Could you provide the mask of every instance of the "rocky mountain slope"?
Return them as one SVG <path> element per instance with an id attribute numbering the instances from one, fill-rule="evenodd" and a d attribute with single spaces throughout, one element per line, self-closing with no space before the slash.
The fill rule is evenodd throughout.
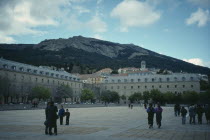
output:
<path id="1" fill-rule="evenodd" d="M 92 38 L 88 38 L 80 36 L 76 36 L 71 38 L 65 39 L 55 39 L 45 40 L 37 44 L 0 44 L 0 56 L 8 59 L 30 64 L 37 65 L 53 65 L 58 67 L 62 67 L 66 68 L 68 72 L 90 73 L 103 68 L 108 67 L 113 69 L 117 69 L 121 67 L 139 67 L 142 60 L 146 61 L 147 67 L 152 68 L 158 68 L 171 70 L 175 72 L 179 72 L 181 71 L 193 73 L 197 73 L 210 74 L 210 69 L 205 67 L 198 66 L 185 62 L 181 60 L 170 57 L 163 55 L 157 53 L 132 44 L 122 44 L 105 41 Z M 75 71 L 75 65 L 78 68 Z"/>

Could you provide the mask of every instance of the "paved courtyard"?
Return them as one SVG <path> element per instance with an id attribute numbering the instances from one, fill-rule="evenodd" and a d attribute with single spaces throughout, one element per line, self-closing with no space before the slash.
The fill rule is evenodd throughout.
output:
<path id="1" fill-rule="evenodd" d="M 18 140 L 22 139 L 33 140 L 41 140 L 45 139 L 60 140 L 68 139 L 77 140 L 210 140 L 210 125 L 206 125 L 206 120 L 204 118 L 204 124 L 200 125 L 192 125 L 188 124 L 189 116 L 187 119 L 187 124 L 182 126 L 181 121 L 181 117 L 174 117 L 173 108 L 169 107 L 163 107 L 164 112 L 163 113 L 162 128 L 158 129 L 156 123 L 153 129 L 148 129 L 147 120 L 147 114 L 143 107 L 135 107 L 131 110 L 124 106 L 125 107 L 106 107 L 84 108 L 69 108 L 71 113 L 70 122 L 69 126 L 64 125 L 60 126 L 57 120 L 58 128 L 58 135 L 54 136 L 44 135 L 44 128 L 45 130 L 44 123 L 45 117 L 44 110 L 27 110 L 5 111 L 0 111 L 0 140 Z M 65 118 L 64 121 L 65 124 Z"/>

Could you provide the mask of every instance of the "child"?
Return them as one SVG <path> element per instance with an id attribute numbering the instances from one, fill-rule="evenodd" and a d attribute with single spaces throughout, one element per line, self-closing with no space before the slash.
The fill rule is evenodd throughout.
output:
<path id="1" fill-rule="evenodd" d="M 66 125 L 70 125 L 69 124 L 70 113 L 67 108 L 65 113 L 66 119 Z"/>
<path id="2" fill-rule="evenodd" d="M 187 110 L 183 107 L 182 106 L 181 112 L 182 120 L 182 124 L 185 124 L 186 120 Z"/>

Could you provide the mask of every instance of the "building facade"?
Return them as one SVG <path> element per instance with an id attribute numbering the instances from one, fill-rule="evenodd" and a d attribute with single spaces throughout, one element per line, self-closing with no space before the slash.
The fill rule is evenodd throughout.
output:
<path id="1" fill-rule="evenodd" d="M 144 61 L 142 68 L 143 67 L 145 71 L 133 71 L 119 74 L 115 75 L 107 74 L 104 77 L 104 72 L 100 75 L 99 73 L 88 75 L 82 75 L 78 76 L 68 73 L 63 70 L 56 71 L 45 67 L 38 67 L 26 64 L 16 62 L 0 58 L 0 77 L 5 77 L 9 82 L 9 86 L 7 92 L 9 98 L 9 102 L 26 102 L 27 98 L 30 94 L 33 87 L 38 86 L 43 86 L 51 90 L 52 97 L 56 95 L 57 89 L 61 84 L 70 86 L 73 91 L 73 98 L 66 101 L 75 102 L 80 102 L 80 98 L 83 88 L 87 88 L 94 89 L 94 91 L 97 91 L 97 95 L 106 90 L 115 91 L 121 95 L 125 95 L 128 100 L 128 97 L 136 92 L 141 92 L 150 91 L 154 89 L 158 89 L 161 93 L 170 92 L 177 94 L 182 93 L 186 91 L 194 91 L 200 94 L 200 81 L 201 77 L 199 74 L 177 73 L 161 74 L 157 74 L 146 69 L 146 65 Z M 5 99 L 0 98 L 1 104 Z M 85 86 L 86 83 L 89 86 Z M 0 96 L 4 95 L 0 93 Z M 107 69 L 110 71 L 112 69 Z"/>
<path id="2" fill-rule="evenodd" d="M 200 87 L 199 78 L 198 74 L 190 74 L 176 73 L 164 75 L 159 74 L 155 74 L 147 72 L 143 73 L 144 72 L 140 73 L 136 73 L 128 74 L 128 76 L 110 76 L 106 78 L 100 86 L 102 92 L 106 90 L 115 91 L 119 93 L 119 95 L 125 95 L 128 99 L 128 97 L 136 92 L 140 92 L 142 93 L 146 91 L 150 91 L 153 89 L 158 89 L 161 93 L 171 92 L 175 94 L 184 93 L 182 92 L 189 91 L 194 91 L 198 93 L 200 92 Z"/>
<path id="3" fill-rule="evenodd" d="M 9 88 L 8 90 L 9 102 L 26 102 L 29 95 L 31 93 L 31 89 L 36 86 L 43 86 L 49 89 L 50 89 L 52 96 L 55 95 L 57 91 L 57 87 L 61 85 L 62 84 L 67 85 L 71 87 L 73 91 L 73 99 L 70 100 L 73 101 L 79 101 L 80 97 L 81 91 L 83 88 L 83 84 L 77 76 L 71 74 L 64 71 L 60 71 L 52 70 L 42 67 L 38 67 L 12 61 L 1 58 L 0 61 L 0 76 L 3 77 L 7 78 L 9 81 Z M 2 101 L 0 102 L 3 102 L 3 98 Z"/>

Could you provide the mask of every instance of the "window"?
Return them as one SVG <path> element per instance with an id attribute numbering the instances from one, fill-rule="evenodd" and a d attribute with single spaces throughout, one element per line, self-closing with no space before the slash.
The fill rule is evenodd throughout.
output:
<path id="1" fill-rule="evenodd" d="M 124 79 L 124 82 L 127 82 L 127 79 Z"/>
<path id="2" fill-rule="evenodd" d="M 8 65 L 6 64 L 3 65 L 4 68 L 8 68 Z"/>
<path id="3" fill-rule="evenodd" d="M 37 70 L 32 71 L 36 74 L 37 72 Z"/>
<path id="4" fill-rule="evenodd" d="M 159 81 L 162 82 L 162 78 L 159 78 Z"/>
<path id="5" fill-rule="evenodd" d="M 187 79 L 184 77 L 182 77 L 182 81 L 185 81 Z"/>
<path id="6" fill-rule="evenodd" d="M 48 85 L 49 83 L 49 78 L 47 81 Z"/>
<path id="7" fill-rule="evenodd" d="M 118 82 L 119 83 L 122 81 L 119 79 Z"/>
<path id="8" fill-rule="evenodd" d="M 191 89 L 192 88 L 195 86 L 191 85 Z"/>
<path id="9" fill-rule="evenodd" d="M 144 87 L 147 88 L 147 86 Z"/>
<path id="10" fill-rule="evenodd" d="M 16 66 L 14 66 L 10 67 L 14 70 L 16 70 Z"/>
<path id="11" fill-rule="evenodd" d="M 174 77 L 174 80 L 177 81 L 177 77 Z"/>
<path id="12" fill-rule="evenodd" d="M 134 79 L 131 79 L 131 82 L 134 82 Z"/>
<path id="13" fill-rule="evenodd" d="M 111 86 L 111 89 L 113 89 L 113 86 Z"/>
<path id="14" fill-rule="evenodd" d="M 160 86 L 159 84 L 159 88 L 162 88 L 161 84 Z"/>
<path id="15" fill-rule="evenodd" d="M 175 88 L 177 88 L 177 85 L 175 85 Z"/>
<path id="16" fill-rule="evenodd" d="M 44 83 L 44 79 L 42 79 L 42 83 Z"/>
<path id="17" fill-rule="evenodd" d="M 113 83 L 116 81 L 112 80 L 112 84 Z"/>
<path id="18" fill-rule="evenodd" d="M 147 80 L 149 79 L 145 78 L 145 82 L 149 81 Z"/>
<path id="19" fill-rule="evenodd" d="M 154 88 L 154 85 L 152 85 L 152 88 Z"/>
<path id="20" fill-rule="evenodd" d="M 126 86 L 124 86 L 124 89 L 126 89 Z"/>
<path id="21" fill-rule="evenodd" d="M 167 78 L 167 82 L 171 81 L 170 80 L 170 78 Z"/>
<path id="22" fill-rule="evenodd" d="M 156 79 L 152 78 L 152 82 L 156 81 L 154 80 Z"/>
<path id="23" fill-rule="evenodd" d="M 116 87 L 119 89 L 120 89 L 120 86 Z"/>
<path id="24" fill-rule="evenodd" d="M 138 82 L 142 81 L 140 80 L 142 79 L 138 79 Z"/>
<path id="25" fill-rule="evenodd" d="M 51 73 L 52 78 L 54 75 L 54 73 Z"/>
<path id="26" fill-rule="evenodd" d="M 169 88 L 169 85 L 167 85 L 167 88 Z"/>
<path id="27" fill-rule="evenodd" d="M 53 85 L 55 81 L 53 79 Z"/>
<path id="28" fill-rule="evenodd" d="M 190 80 L 193 81 L 195 79 L 192 77 L 190 77 Z"/>
<path id="29" fill-rule="evenodd" d="M 140 87 L 141 86 L 138 86 L 138 90 Z"/>
<path id="30" fill-rule="evenodd" d="M 185 88 L 185 85 L 183 85 L 183 88 Z"/>
<path id="31" fill-rule="evenodd" d="M 131 86 L 131 89 L 133 89 L 133 86 Z"/>
<path id="32" fill-rule="evenodd" d="M 38 82 L 38 78 L 36 78 L 35 81 Z"/>

